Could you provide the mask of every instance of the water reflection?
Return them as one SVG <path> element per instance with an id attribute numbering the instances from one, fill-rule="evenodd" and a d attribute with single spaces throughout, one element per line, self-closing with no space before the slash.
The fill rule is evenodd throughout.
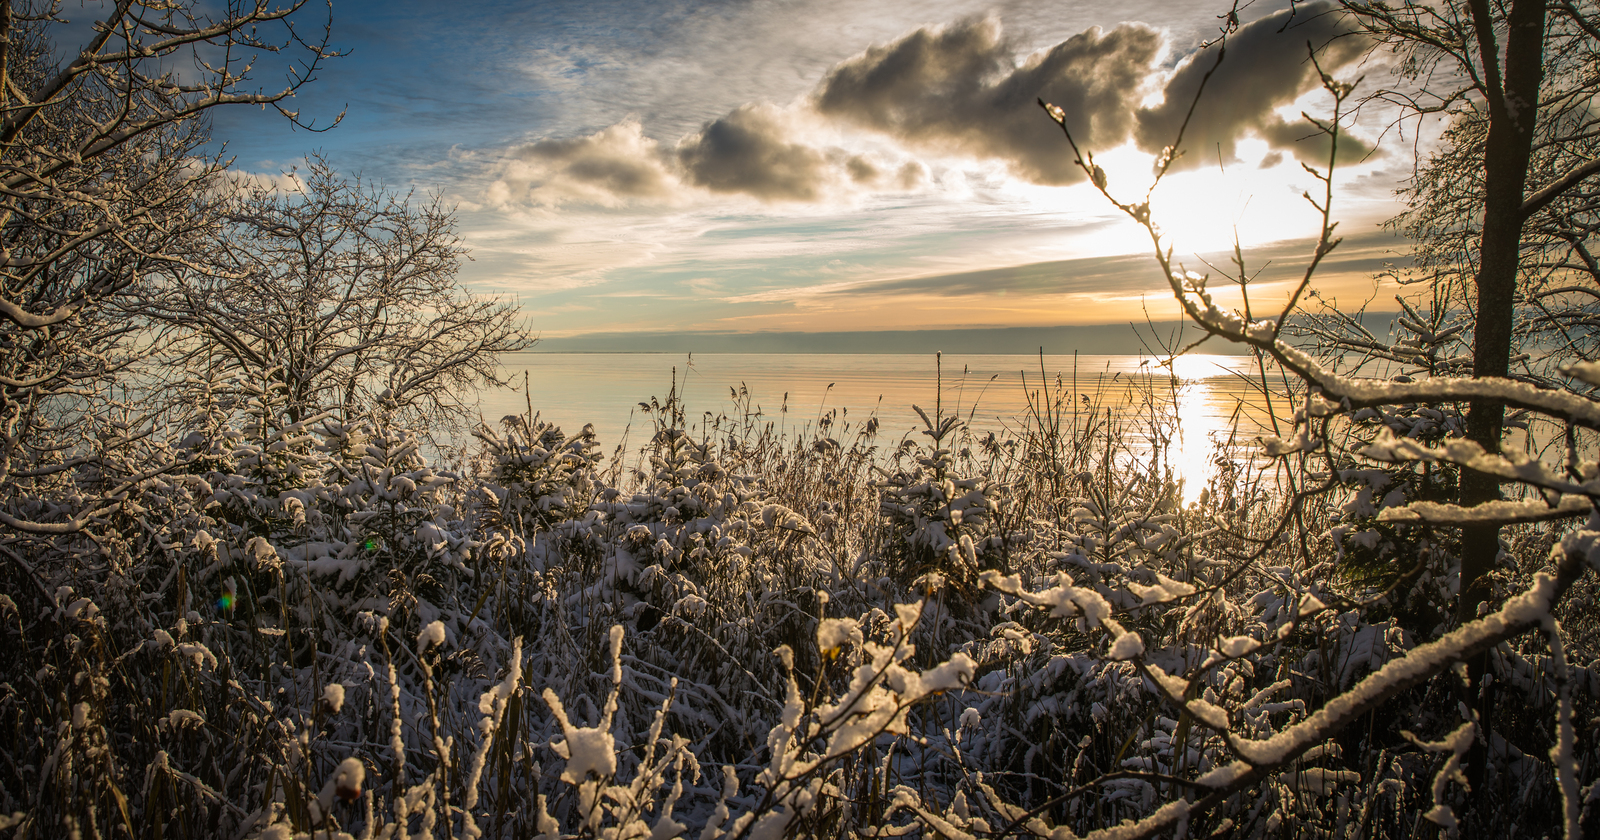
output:
<path id="1" fill-rule="evenodd" d="M 1186 505 L 1199 501 L 1218 466 L 1219 447 L 1228 445 L 1237 412 L 1218 410 L 1238 401 L 1230 397 L 1228 383 L 1235 381 L 1238 358 L 1189 355 L 1172 359 L 1167 368 L 1178 381 L 1175 397 L 1176 440 L 1170 461 L 1176 477 L 1182 484 L 1181 500 Z"/>

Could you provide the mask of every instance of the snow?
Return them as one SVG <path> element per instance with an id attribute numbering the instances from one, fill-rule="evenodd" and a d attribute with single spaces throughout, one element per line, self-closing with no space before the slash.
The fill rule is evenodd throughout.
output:
<path id="1" fill-rule="evenodd" d="M 176 709 L 169 712 L 163 720 L 166 725 L 176 730 L 187 724 L 198 726 L 204 725 L 205 721 L 204 717 L 197 712 L 187 709 Z"/>
<path id="2" fill-rule="evenodd" d="M 1453 440 L 1440 447 L 1429 447 L 1414 440 L 1399 438 L 1389 429 L 1383 427 L 1373 442 L 1360 452 L 1362 456 L 1376 460 L 1397 463 L 1411 461 L 1450 463 L 1499 477 L 1504 480 L 1560 493 L 1577 495 L 1600 494 L 1600 480 L 1592 478 L 1581 482 L 1568 480 L 1564 468 L 1552 467 L 1518 450 L 1509 450 L 1504 454 L 1487 453 L 1478 443 L 1465 440 Z"/>
<path id="3" fill-rule="evenodd" d="M 1279 783 L 1299 791 L 1304 791 L 1312 796 L 1323 797 L 1331 796 L 1339 785 L 1359 784 L 1362 776 L 1356 771 L 1321 768 L 1309 768 L 1281 773 L 1277 778 Z"/>
<path id="4" fill-rule="evenodd" d="M 824 618 L 818 624 L 816 635 L 818 649 L 826 654 L 835 653 L 846 644 L 852 644 L 859 648 L 863 643 L 864 638 L 858 622 L 850 618 Z"/>
<path id="5" fill-rule="evenodd" d="M 1257 766 L 1278 765 L 1323 741 L 1331 734 L 1389 697 L 1435 674 L 1476 651 L 1549 620 L 1549 610 L 1557 591 L 1555 578 L 1540 572 L 1530 590 L 1508 600 L 1502 609 L 1429 643 L 1418 646 L 1404 656 L 1394 659 L 1347 691 L 1330 699 L 1325 705 L 1303 721 L 1262 740 L 1249 740 L 1229 736 L 1228 745 L 1246 761 Z"/>
<path id="6" fill-rule="evenodd" d="M 1248 636 L 1233 636 L 1221 640 L 1218 644 L 1217 651 L 1227 658 L 1238 658 L 1244 656 L 1260 647 L 1260 643 Z"/>
<path id="7" fill-rule="evenodd" d="M 1435 802 L 1411 789 L 1445 758 L 1399 753 L 1410 766 L 1372 771 L 1329 748 L 1331 738 L 1399 692 L 1529 628 L 1550 635 L 1551 657 L 1497 647 L 1495 676 L 1556 734 L 1549 755 L 1515 756 L 1504 738 L 1489 745 L 1496 770 L 1519 780 L 1554 770 L 1569 823 L 1582 796 L 1600 796 L 1580 757 L 1593 745 L 1572 714 L 1600 690 L 1600 664 L 1572 665 L 1550 608 L 1562 588 L 1547 575 L 1485 619 L 1415 648 L 1361 580 L 1337 578 L 1334 560 L 1261 545 L 1261 562 L 1244 564 L 1224 532 L 1256 511 L 1206 510 L 1207 520 L 1070 466 L 1056 508 L 1026 508 L 1012 488 L 974 475 L 959 447 L 908 449 L 904 461 L 926 467 L 904 482 L 873 471 L 856 513 L 736 474 L 748 461 L 717 463 L 712 439 L 664 435 L 631 488 L 597 472 L 561 472 L 563 446 L 534 428 L 488 457 L 493 480 L 447 478 L 396 458 L 410 446 L 394 440 L 345 441 L 364 463 L 295 454 L 328 441 L 220 444 L 216 451 L 270 474 L 212 474 L 205 507 L 150 545 L 176 559 L 168 577 L 138 568 L 142 594 L 92 582 L 93 569 L 29 581 L 28 555 L 18 560 L 18 587 L 1 600 L 0 632 L 58 643 L 63 655 L 7 677 L 21 694 L 54 684 L 69 701 L 38 726 L 60 755 L 29 757 L 41 778 L 84 776 L 105 733 L 128 744 L 121 707 L 103 701 L 101 650 L 163 700 L 147 717 L 166 752 L 146 769 L 143 790 L 166 790 L 168 779 L 231 815 L 236 836 L 285 834 L 291 795 L 313 810 L 312 829 L 341 837 L 325 816 L 371 836 L 483 836 L 504 794 L 513 833 L 615 837 L 778 836 L 848 819 L 855 802 L 888 796 L 896 810 L 871 836 L 990 836 L 1016 818 L 1022 833 L 1058 837 L 1089 821 L 1073 802 L 1023 818 L 1038 802 L 1025 784 L 994 793 L 985 772 L 1039 773 L 1058 758 L 1024 734 L 1045 727 L 1067 736 L 1058 781 L 1089 782 L 1108 837 L 1183 835 L 1208 793 L 1246 793 L 1229 815 L 1248 832 L 1326 833 L 1381 795 L 1410 823 L 1424 811 L 1445 823 L 1459 765 L 1435 779 Z M 1443 524 L 1499 518 L 1531 521 L 1591 511 L 1583 491 L 1471 509 L 1405 499 L 1417 489 L 1403 470 L 1336 467 L 1347 488 L 1325 496 L 1328 515 Z M 235 720 L 280 740 L 286 760 L 236 755 L 249 773 L 220 790 L 279 779 L 238 806 L 183 772 L 195 744 L 221 745 Z M 1600 488 L 1560 466 L 1449 443 L 1431 447 L 1392 436 L 1368 452 L 1404 461 L 1473 462 L 1529 486 Z M 860 511 L 872 537 L 943 539 L 910 544 L 917 554 L 943 546 L 926 567 L 897 568 L 847 528 Z M 1579 557 L 1600 569 L 1600 514 L 1552 557 L 1568 576 Z M 637 620 L 643 603 L 684 616 L 624 645 L 616 620 Z M 1177 777 L 1172 785 L 1132 777 L 1094 784 L 1109 737 L 1121 768 Z M 1450 558 L 1431 565 L 1414 590 L 1436 605 L 1452 595 Z M 1386 530 L 1359 523 L 1333 536 L 1384 551 Z M 190 697 L 195 685 L 232 697 L 228 722 Z M 1352 403 L 1313 394 L 1303 402 L 1306 417 L 1346 411 Z M 303 471 L 287 480 L 263 454 L 268 448 Z M 196 480 L 172 476 L 165 492 L 198 493 Z M 1283 446 L 1301 446 L 1320 425 L 1303 423 Z M 1420 730 L 1454 711 L 1424 707 Z M 1230 321 L 1259 339 L 1274 325 Z M 366 797 L 375 817 L 339 802 Z M 233 609 L 208 601 L 223 592 L 241 599 Z M 519 630 L 541 634 L 525 653 Z M 326 779 L 314 798 L 298 785 Z"/>
<path id="8" fill-rule="evenodd" d="M 1558 623 L 1552 618 L 1547 622 L 1546 633 L 1550 649 L 1558 696 L 1556 743 L 1549 751 L 1549 756 L 1555 768 L 1557 781 L 1562 793 L 1562 821 L 1568 838 L 1576 838 L 1582 834 L 1581 817 L 1583 798 L 1579 786 L 1579 764 L 1575 751 L 1577 739 L 1573 718 L 1572 681 L 1566 658 L 1565 648 Z"/>
<path id="9" fill-rule="evenodd" d="M 1123 661 L 1135 658 L 1143 654 L 1145 649 L 1143 640 L 1137 632 L 1128 631 L 1122 634 L 1114 640 L 1108 653 L 1110 660 Z"/>
<path id="10" fill-rule="evenodd" d="M 90 598 L 77 598 L 62 610 L 66 618 L 75 620 L 81 618 L 88 620 L 93 618 L 98 613 L 98 609 Z"/>
<path id="11" fill-rule="evenodd" d="M 218 662 L 211 650 L 206 645 L 196 642 L 187 642 L 176 644 L 175 649 L 179 655 L 187 658 L 198 668 L 203 666 L 213 668 L 217 666 Z"/>
<path id="12" fill-rule="evenodd" d="M 706 612 L 709 608 L 709 604 L 706 599 L 698 595 L 687 595 L 675 602 L 672 606 L 670 612 L 675 615 L 686 616 L 698 616 Z"/>
<path id="13" fill-rule="evenodd" d="M 1248 762 L 1236 761 L 1228 764 L 1219 766 L 1199 776 L 1196 781 L 1199 786 L 1216 789 L 1224 789 L 1234 784 L 1240 779 L 1248 775 L 1254 769 Z"/>
<path id="14" fill-rule="evenodd" d="M 1195 588 L 1190 584 L 1174 580 L 1156 572 L 1157 584 L 1150 586 L 1144 586 L 1131 581 L 1126 585 L 1135 596 L 1140 598 L 1140 605 L 1145 606 L 1172 601 L 1195 593 Z"/>
<path id="15" fill-rule="evenodd" d="M 442 621 L 435 620 L 423 627 L 417 638 L 417 651 L 419 655 L 427 651 L 431 647 L 444 644 L 446 637 L 446 629 Z"/>
<path id="16" fill-rule="evenodd" d="M 365 766 L 358 758 L 350 757 L 341 761 L 334 773 L 332 779 L 335 785 L 335 794 L 344 801 L 353 801 L 360 796 L 366 772 Z"/>
<path id="17" fill-rule="evenodd" d="M 1541 501 L 1493 501 L 1466 508 L 1454 504 L 1425 501 L 1412 502 L 1404 506 L 1388 508 L 1380 512 L 1377 517 L 1379 522 L 1424 522 L 1436 525 L 1463 525 L 1478 522 L 1503 523 L 1527 523 L 1574 517 L 1590 511 L 1594 505 L 1588 498 L 1581 496 L 1564 496 L 1554 505 Z"/>
<path id="18" fill-rule="evenodd" d="M 1024 590 L 1019 575 L 1003 576 L 992 570 L 985 570 L 980 577 L 981 582 L 1005 593 L 1016 595 L 1028 603 L 1049 608 L 1052 616 L 1062 618 L 1078 618 L 1080 627 L 1085 630 L 1105 625 L 1116 637 L 1121 626 L 1110 620 L 1111 604 L 1095 590 L 1074 586 L 1072 577 L 1064 573 L 1057 573 L 1055 586 L 1045 591 L 1033 592 Z"/>
<path id="19" fill-rule="evenodd" d="M 1170 675 L 1158 665 L 1147 664 L 1147 672 L 1157 684 L 1159 689 L 1171 703 L 1181 704 L 1188 689 L 1188 681 L 1179 675 Z"/>
<path id="20" fill-rule="evenodd" d="M 1451 780 L 1465 787 L 1467 781 L 1462 765 L 1462 759 L 1476 738 L 1477 726 L 1468 720 L 1440 742 L 1424 742 L 1404 730 L 1403 735 L 1421 749 L 1432 752 L 1447 752 L 1451 755 L 1435 775 L 1432 784 L 1432 798 L 1435 805 L 1423 816 L 1448 830 L 1457 828 L 1457 820 L 1452 808 L 1446 802 L 1446 789 Z"/>
<path id="21" fill-rule="evenodd" d="M 1227 711 L 1199 697 L 1188 701 L 1184 706 L 1196 719 L 1215 730 L 1222 731 L 1228 730 L 1230 725 Z"/>
<path id="22" fill-rule="evenodd" d="M 791 531 L 803 534 L 814 535 L 815 531 L 807 521 L 792 509 L 780 504 L 767 504 L 760 510 L 760 517 L 763 527 Z"/>
<path id="23" fill-rule="evenodd" d="M 478 707 L 481 715 L 491 715 L 507 701 L 515 690 L 522 677 L 522 636 L 514 638 L 505 678 L 481 696 Z"/>
<path id="24" fill-rule="evenodd" d="M 561 726 L 564 740 L 552 744 L 552 748 L 567 761 L 560 777 L 570 784 L 576 785 L 592 778 L 605 779 L 615 774 L 617 767 L 615 751 L 615 741 L 611 733 L 598 727 L 576 727 L 571 724 L 559 699 L 551 689 L 545 689 L 544 697 Z"/>
<path id="25" fill-rule="evenodd" d="M 276 548 L 264 537 L 257 536 L 252 538 L 245 546 L 246 555 L 251 559 L 252 568 L 276 571 L 282 567 Z"/>
<path id="26" fill-rule="evenodd" d="M 1558 420 L 1567 420 L 1590 429 L 1600 429 L 1600 403 L 1567 391 L 1544 389 L 1528 383 L 1505 379 L 1441 377 L 1402 382 L 1346 377 L 1327 370 L 1304 351 L 1279 340 L 1271 341 L 1271 352 L 1284 367 L 1326 395 L 1355 408 L 1380 405 L 1459 403 L 1475 398 L 1494 399 L 1511 407 L 1538 411 Z M 1190 279 L 1173 275 L 1171 286 L 1192 318 L 1221 337 L 1261 346 L 1271 340 L 1270 322 L 1248 322 L 1238 313 L 1218 307 L 1209 294 Z M 1585 375 L 1590 368 L 1580 366 L 1578 376 Z"/>
<path id="27" fill-rule="evenodd" d="M 309 805 L 314 824 L 322 822 L 323 816 L 333 813 L 334 798 L 346 802 L 352 802 L 360 798 L 366 771 L 364 764 L 358 758 L 348 757 L 341 761 L 327 779 L 314 801 Z"/>
<path id="28" fill-rule="evenodd" d="M 1567 375 L 1590 385 L 1600 385 L 1600 361 L 1578 361 L 1561 367 L 1561 371 Z"/>

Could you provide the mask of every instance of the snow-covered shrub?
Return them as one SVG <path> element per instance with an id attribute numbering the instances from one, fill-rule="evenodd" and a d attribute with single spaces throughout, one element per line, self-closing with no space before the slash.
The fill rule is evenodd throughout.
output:
<path id="1" fill-rule="evenodd" d="M 581 519 L 594 495 L 595 471 L 602 459 L 592 427 L 586 426 L 576 434 L 567 436 L 559 428 L 533 417 L 514 415 L 503 419 L 504 435 L 487 426 L 474 432 L 482 442 L 489 462 L 486 480 L 496 497 L 502 522 L 525 540 L 538 531 L 550 531 L 556 524 L 572 519 Z"/>
<path id="2" fill-rule="evenodd" d="M 124 797 L 133 828 L 268 836 L 398 830 L 413 836 L 601 835 L 626 829 L 732 836 L 781 825 L 789 836 L 913 831 L 1094 830 L 1129 820 L 1167 826 L 1176 792 L 1215 782 L 1231 790 L 1218 810 L 1190 814 L 1191 829 L 1368 826 L 1395 831 L 1437 805 L 1430 792 L 1442 758 L 1423 760 L 1400 730 L 1437 745 L 1461 727 L 1443 660 L 1427 659 L 1431 635 L 1340 593 L 1332 553 L 1309 565 L 1264 497 L 1217 492 L 1235 503 L 1178 508 L 1168 475 L 1129 467 L 1140 429 L 1096 423 L 1090 441 L 1058 434 L 1053 457 L 1037 420 L 1018 421 L 1015 446 L 983 440 L 952 455 L 954 467 L 1011 493 L 983 525 L 1017 535 L 963 614 L 955 616 L 947 590 L 889 575 L 906 531 L 874 504 L 895 454 L 872 455 L 871 433 L 831 426 L 791 440 L 763 428 L 704 434 L 663 423 L 623 483 L 596 471 L 590 441 L 541 432 L 542 460 L 509 466 L 530 438 L 485 447 L 485 469 L 460 475 L 429 467 L 413 439 L 374 420 L 258 423 L 244 416 L 143 452 L 149 461 L 184 465 L 146 478 L 95 534 L 34 538 L 9 566 L 0 624 L 19 652 L 5 667 L 4 725 L 23 734 L 0 806 L 40 832 L 91 824 L 117 832 Z M 1560 799 L 1544 758 L 1560 669 L 1535 637 L 1494 652 L 1498 677 L 1527 700 L 1493 720 L 1488 737 L 1496 767 L 1536 804 Z M 1441 677 L 1395 692 L 1372 723 L 1250 778 L 1239 756 L 1310 723 L 1395 662 L 1421 662 Z M 1591 621 L 1567 608 L 1562 618 L 1587 633 L 1568 643 L 1564 677 L 1576 720 L 1596 708 Z M 509 505 L 541 480 L 546 504 Z M 1534 561 L 1505 586 L 1536 589 Z M 1518 556 L 1550 547 L 1531 539 Z"/>
<path id="3" fill-rule="evenodd" d="M 923 412 L 928 443 L 909 438 L 895 451 L 895 458 L 881 483 L 881 509 L 890 533 L 885 553 L 891 577 L 903 585 L 914 585 L 918 580 L 943 579 L 929 591 L 947 585 L 957 597 L 971 600 L 976 593 L 979 572 L 1005 566 L 1009 548 L 1021 542 L 1021 535 L 1004 533 L 1002 522 L 1011 488 L 982 474 L 964 474 L 958 467 L 958 455 L 953 449 L 965 429 L 958 417 L 931 418 Z"/>

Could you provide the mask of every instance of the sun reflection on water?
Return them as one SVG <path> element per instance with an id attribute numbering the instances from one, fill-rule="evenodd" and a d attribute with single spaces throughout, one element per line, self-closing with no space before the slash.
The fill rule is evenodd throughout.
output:
<path id="1" fill-rule="evenodd" d="M 1217 446 L 1226 438 L 1230 428 L 1227 413 L 1207 404 L 1226 397 L 1212 380 L 1217 377 L 1230 376 L 1234 366 L 1223 364 L 1220 358 L 1201 355 L 1184 355 L 1171 360 L 1170 371 L 1178 380 L 1175 409 L 1177 429 L 1169 461 L 1177 478 L 1182 482 L 1181 502 L 1186 506 L 1199 501 L 1216 469 Z"/>

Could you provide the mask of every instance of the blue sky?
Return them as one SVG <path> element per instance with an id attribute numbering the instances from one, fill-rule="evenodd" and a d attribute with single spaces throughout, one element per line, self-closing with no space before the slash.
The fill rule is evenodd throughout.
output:
<path id="1" fill-rule="evenodd" d="M 1172 318 L 1176 311 L 1147 255 L 1149 243 L 1072 169 L 1070 151 L 1032 100 L 1041 93 L 1064 104 L 1111 177 L 1112 191 L 1132 197 L 1144 190 L 1151 153 L 1176 129 L 1176 105 L 1197 78 L 1196 45 L 1217 33 L 1219 5 L 1211 2 L 931 2 L 885 4 L 822 0 L 770 2 L 336 2 L 332 41 L 351 55 L 329 63 L 293 106 L 320 126 L 344 110 L 343 123 L 323 134 L 294 129 L 268 112 L 238 110 L 215 115 L 212 132 L 245 171 L 272 175 L 321 150 L 337 168 L 398 188 L 440 193 L 453 204 L 471 257 L 461 276 L 474 292 L 513 296 L 542 335 L 667 331 L 807 331 L 1034 326 Z M 1304 7 L 1288 22 L 1281 2 L 1247 6 L 1246 21 L 1191 130 L 1184 170 L 1156 193 L 1154 207 L 1185 263 L 1201 270 L 1239 235 L 1255 268 L 1266 267 L 1252 300 L 1282 299 L 1317 222 L 1299 194 L 1310 185 L 1296 157 L 1316 158 L 1297 111 L 1325 107 L 1304 57 L 1304 43 L 1338 31 Z M 1337 211 L 1347 243 L 1317 287 L 1345 303 L 1374 293 L 1372 274 L 1402 257 L 1402 245 L 1377 226 L 1397 209 L 1392 192 L 1412 160 L 1391 135 L 1373 154 L 1340 169 Z M 1326 57 L 1345 76 L 1383 73 L 1347 38 Z M 1369 146 L 1383 131 L 1381 115 L 1369 114 L 1352 130 Z"/>

